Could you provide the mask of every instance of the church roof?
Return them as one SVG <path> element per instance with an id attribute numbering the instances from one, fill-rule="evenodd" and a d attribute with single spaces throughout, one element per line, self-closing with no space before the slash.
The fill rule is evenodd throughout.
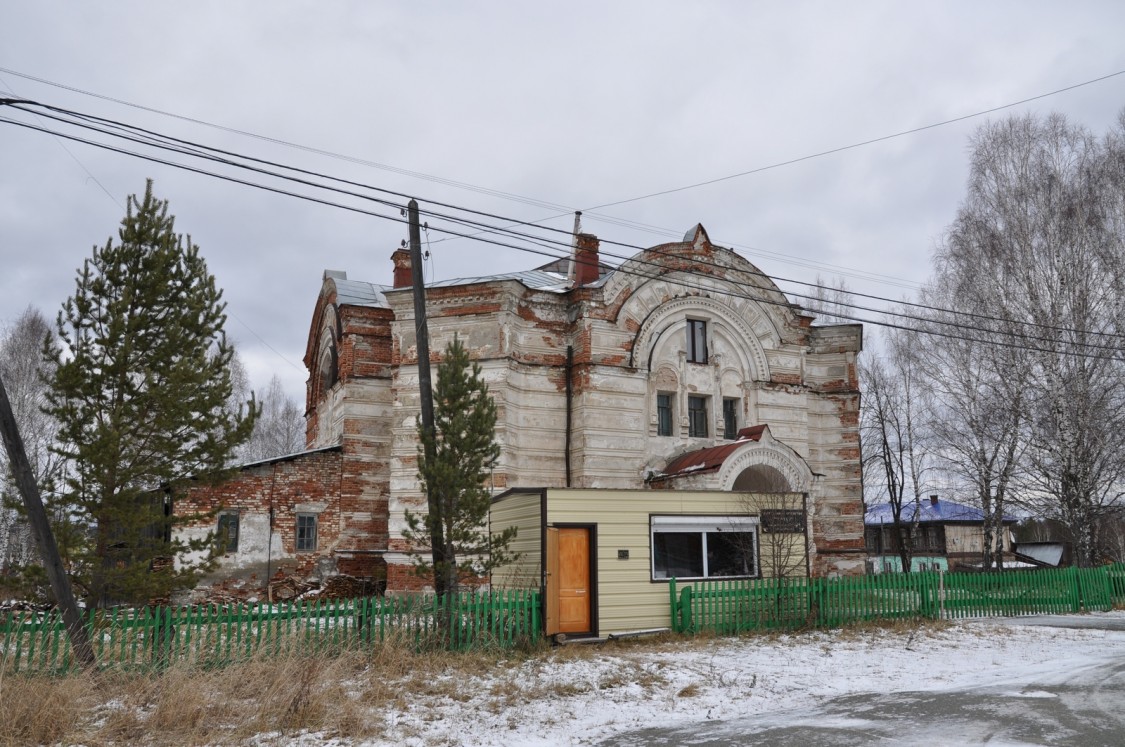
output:
<path id="1" fill-rule="evenodd" d="M 493 282 L 516 281 L 533 290 L 563 293 L 571 288 L 567 274 L 554 271 L 558 263 L 552 263 L 541 268 L 531 270 L 481 276 L 448 279 L 427 283 L 426 288 L 442 288 Z M 366 306 L 381 308 L 389 308 L 385 293 L 396 289 L 391 286 L 371 283 L 333 275 L 332 279 L 335 285 L 338 305 Z M 607 276 L 603 274 L 602 278 L 596 283 L 592 283 L 587 287 L 599 285 Z"/>

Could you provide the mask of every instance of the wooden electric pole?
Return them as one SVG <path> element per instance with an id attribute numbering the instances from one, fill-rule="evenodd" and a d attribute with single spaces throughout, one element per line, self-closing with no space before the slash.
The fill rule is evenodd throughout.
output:
<path id="1" fill-rule="evenodd" d="M 419 390 L 422 428 L 425 434 L 423 458 L 429 461 L 435 458 L 434 437 L 435 429 L 427 320 L 425 304 L 425 295 L 419 214 L 417 201 L 412 198 L 408 204 L 409 242 L 418 365 Z M 431 559 L 434 571 L 433 577 L 436 595 L 442 596 L 448 591 L 447 568 L 442 505 L 439 499 L 428 486 L 427 505 L 431 547 Z"/>
<path id="2" fill-rule="evenodd" d="M 62 614 L 76 661 L 85 669 L 93 669 L 96 664 L 95 655 L 78 609 L 68 577 L 65 572 L 40 494 L 36 484 L 2 379 L 0 379 L 0 433 L 9 457 L 12 473 L 26 509 L 31 530 L 41 555 L 51 588 Z"/>

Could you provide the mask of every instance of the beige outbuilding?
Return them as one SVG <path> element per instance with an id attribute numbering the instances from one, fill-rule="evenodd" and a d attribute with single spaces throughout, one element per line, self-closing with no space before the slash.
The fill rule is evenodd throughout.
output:
<path id="1" fill-rule="evenodd" d="M 493 571 L 492 588 L 539 589 L 543 592 L 545 633 L 577 637 L 614 635 L 670 627 L 669 581 L 731 580 L 809 574 L 807 496 L 799 493 L 759 493 L 712 491 L 518 488 L 496 497 L 489 521 L 494 534 L 512 526 L 518 531 L 509 549 L 519 553 L 518 560 Z"/>

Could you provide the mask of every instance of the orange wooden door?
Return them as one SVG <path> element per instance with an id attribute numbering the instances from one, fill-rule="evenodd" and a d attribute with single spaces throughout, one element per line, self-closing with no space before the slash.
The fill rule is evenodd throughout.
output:
<path id="1" fill-rule="evenodd" d="M 590 552 L 589 530 L 585 528 L 559 528 L 558 533 L 558 630 L 562 633 L 591 633 Z"/>

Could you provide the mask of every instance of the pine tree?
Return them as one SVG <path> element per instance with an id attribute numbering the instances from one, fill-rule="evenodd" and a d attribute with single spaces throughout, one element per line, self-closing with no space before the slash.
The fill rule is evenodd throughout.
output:
<path id="1" fill-rule="evenodd" d="M 432 576 L 435 590 L 439 595 L 456 592 L 460 584 L 480 579 L 492 569 L 514 559 L 508 548 L 515 535 L 515 529 L 491 535 L 486 522 L 492 497 L 486 483 L 501 451 L 494 437 L 498 410 L 482 378 L 480 365 L 470 361 L 468 352 L 456 335 L 437 370 L 437 380 L 434 390 L 434 431 L 431 435 L 419 424 L 419 478 L 427 497 L 427 514 L 420 515 L 407 511 L 404 538 L 416 546 L 430 550 L 432 560 L 428 561 L 421 555 L 414 555 L 417 572 Z"/>
<path id="2" fill-rule="evenodd" d="M 60 499 L 71 530 L 59 537 L 74 580 L 83 591 L 89 606 L 100 606 L 108 600 L 143 602 L 195 584 L 199 573 L 215 566 L 215 543 L 212 537 L 186 541 L 173 536 L 173 526 L 202 518 L 197 516 L 172 516 L 170 498 L 177 482 L 195 474 L 219 480 L 234 448 L 249 438 L 257 410 L 252 399 L 244 412 L 233 412 L 226 406 L 231 390 L 230 360 L 233 353 L 223 331 L 225 303 L 195 244 L 176 233 L 166 202 L 153 197 L 150 179 L 142 201 L 131 195 L 117 244 L 111 238 L 88 259 L 78 273 L 76 290 L 57 318 L 59 341 L 48 341 L 44 352 L 55 364 L 47 411 L 59 422 L 59 453 L 72 463 Z"/>

